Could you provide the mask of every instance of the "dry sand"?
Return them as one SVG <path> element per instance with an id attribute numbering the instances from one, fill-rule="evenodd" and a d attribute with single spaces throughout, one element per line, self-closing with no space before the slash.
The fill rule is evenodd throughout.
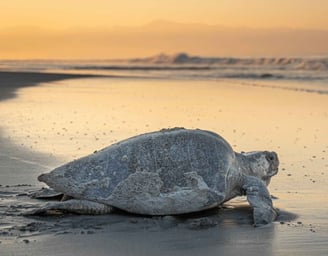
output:
<path id="1" fill-rule="evenodd" d="M 327 197 L 328 165 L 327 159 L 328 145 L 328 95 L 317 90 L 297 90 L 294 84 L 278 82 L 264 83 L 260 82 L 202 81 L 176 81 L 65 77 L 55 73 L 55 79 L 46 74 L 0 73 L 1 102 L 0 107 L 1 130 L 0 135 L 0 255 L 186 255 L 328 255 L 328 201 Z M 273 203 L 281 211 L 276 223 L 260 228 L 253 228 L 251 210 L 243 196 L 229 203 L 222 208 L 203 213 L 178 217 L 151 217 L 128 215 L 121 213 L 104 216 L 82 216 L 72 215 L 28 218 L 18 215 L 26 210 L 37 207 L 45 202 L 30 199 L 26 194 L 43 186 L 36 179 L 37 175 L 65 162 L 92 152 L 124 138 L 148 131 L 175 126 L 208 129 L 219 133 L 229 141 L 236 151 L 244 151 L 270 149 L 278 152 L 281 162 L 280 171 L 269 186 L 270 193 L 276 197 Z"/>

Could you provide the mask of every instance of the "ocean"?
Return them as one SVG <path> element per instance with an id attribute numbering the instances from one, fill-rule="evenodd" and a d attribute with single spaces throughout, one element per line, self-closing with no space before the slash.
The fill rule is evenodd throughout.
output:
<path id="1" fill-rule="evenodd" d="M 113 76 L 128 76 L 152 78 L 179 79 L 255 79 L 278 80 L 315 81 L 325 83 L 328 81 L 328 57 L 297 57 L 291 58 L 287 57 L 267 58 L 226 58 L 204 57 L 195 57 L 182 53 L 175 55 L 169 55 L 161 54 L 153 57 L 121 60 L 4 60 L 0 61 L 0 71 L 22 71 L 45 72 L 78 73 L 82 73 Z"/>

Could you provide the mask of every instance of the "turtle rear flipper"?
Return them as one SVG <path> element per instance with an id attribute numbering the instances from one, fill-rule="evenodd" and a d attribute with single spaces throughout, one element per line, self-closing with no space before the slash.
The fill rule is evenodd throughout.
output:
<path id="1" fill-rule="evenodd" d="M 73 199 L 69 200 L 60 202 L 55 202 L 47 203 L 44 207 L 33 210 L 25 213 L 24 215 L 55 215 L 67 213 L 83 214 L 94 215 L 108 214 L 112 212 L 113 211 L 113 207 L 103 204 L 86 200 L 82 200 Z"/>
<path id="2" fill-rule="evenodd" d="M 54 200 L 61 201 L 64 195 L 62 192 L 58 192 L 51 188 L 42 188 L 42 189 L 35 191 L 29 194 L 30 197 L 34 199 L 41 199 L 50 200 Z"/>

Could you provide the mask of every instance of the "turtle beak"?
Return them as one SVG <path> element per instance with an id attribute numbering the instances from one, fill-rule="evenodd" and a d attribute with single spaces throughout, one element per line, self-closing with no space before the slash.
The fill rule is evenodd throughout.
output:
<path id="1" fill-rule="evenodd" d="M 269 173 L 268 174 L 269 177 L 271 177 L 277 174 L 278 172 L 278 168 L 274 170 L 273 170 Z"/>

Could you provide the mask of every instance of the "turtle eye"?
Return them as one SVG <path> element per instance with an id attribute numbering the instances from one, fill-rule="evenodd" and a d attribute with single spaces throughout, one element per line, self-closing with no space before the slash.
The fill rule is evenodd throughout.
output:
<path id="1" fill-rule="evenodd" d="M 276 158 L 274 153 L 269 153 L 266 155 L 266 159 L 271 162 L 273 162 Z"/>

